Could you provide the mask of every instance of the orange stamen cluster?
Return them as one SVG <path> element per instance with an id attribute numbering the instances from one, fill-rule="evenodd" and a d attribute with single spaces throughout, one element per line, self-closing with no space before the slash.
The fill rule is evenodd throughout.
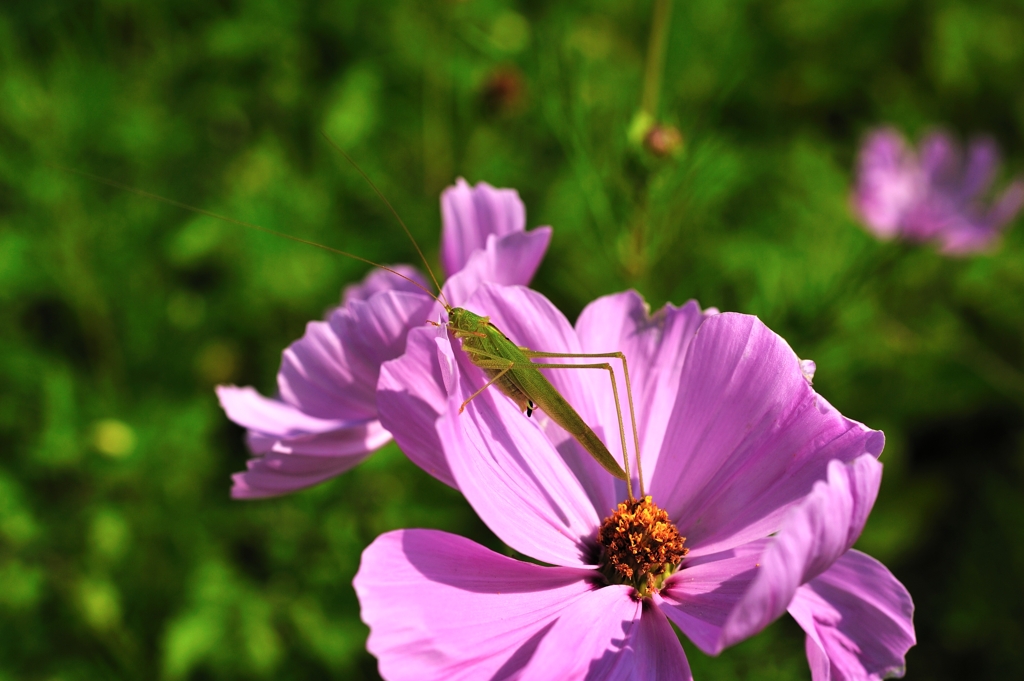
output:
<path id="1" fill-rule="evenodd" d="M 637 598 L 646 598 L 660 589 L 665 579 L 675 571 L 688 551 L 684 546 L 685 538 L 681 536 L 665 511 L 653 503 L 649 495 L 642 499 L 622 502 L 612 514 L 603 521 L 598 534 L 598 542 L 602 549 L 602 567 L 604 575 L 614 583 L 633 585 Z"/>

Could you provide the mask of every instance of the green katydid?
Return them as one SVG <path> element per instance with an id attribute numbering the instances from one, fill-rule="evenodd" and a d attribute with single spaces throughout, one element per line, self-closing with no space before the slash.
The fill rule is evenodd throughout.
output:
<path id="1" fill-rule="evenodd" d="M 487 318 L 465 309 L 448 307 L 449 320 L 447 326 L 456 338 L 462 339 L 462 347 L 473 364 L 484 371 L 491 379 L 460 406 L 460 413 L 471 400 L 493 384 L 510 398 L 529 416 L 538 406 L 556 423 L 572 435 L 602 467 L 614 476 L 626 481 L 630 498 L 633 499 L 624 430 L 622 426 L 621 407 L 613 369 L 609 363 L 573 364 L 533 363 L 533 358 L 620 358 L 623 363 L 629 403 L 632 417 L 633 404 L 625 357 L 621 352 L 580 354 L 538 352 L 515 344 Z M 539 368 L 554 369 L 577 368 L 605 369 L 610 372 L 615 405 L 619 417 L 625 468 L 621 467 L 603 443 L 569 403 L 540 372 Z"/>
<path id="2" fill-rule="evenodd" d="M 566 354 L 535 351 L 515 344 L 486 317 L 448 303 L 433 271 L 410 231 L 389 201 L 357 164 L 325 134 L 328 142 L 354 166 L 392 213 L 412 242 L 438 291 L 436 295 L 415 281 L 390 268 L 357 255 L 241 220 L 228 217 L 85 172 L 58 166 L 58 169 L 200 214 L 319 248 L 372 265 L 409 281 L 439 302 L 448 313 L 447 329 L 462 342 L 462 349 L 473 364 L 485 372 L 489 380 L 460 406 L 460 414 L 469 402 L 493 385 L 512 400 L 529 417 L 535 408 L 541 408 L 547 416 L 574 437 L 587 452 L 611 475 L 626 482 L 628 497 L 633 499 L 629 460 L 621 407 L 614 370 L 608 361 L 585 364 L 535 362 L 531 359 L 606 359 L 618 358 L 622 362 L 632 425 L 641 497 L 645 494 L 639 455 L 639 443 L 626 358 L 622 352 Z M 622 467 L 593 430 L 541 372 L 541 369 L 602 369 L 609 372 L 619 426 L 623 463 Z"/>

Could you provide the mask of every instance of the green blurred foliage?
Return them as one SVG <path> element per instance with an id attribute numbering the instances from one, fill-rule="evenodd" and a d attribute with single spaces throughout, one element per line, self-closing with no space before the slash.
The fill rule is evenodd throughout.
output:
<path id="1" fill-rule="evenodd" d="M 851 170 L 860 136 L 871 126 L 891 122 L 914 136 L 939 123 L 961 134 L 989 132 L 1003 143 L 1009 173 L 1024 171 L 1024 14 L 1013 0 L 798 0 L 676 4 L 670 24 L 657 119 L 682 131 L 683 150 L 659 159 L 628 140 L 640 104 L 651 13 L 651 2 L 346 2 L 43 0 L 0 7 L 0 478 L 0 680 L 376 678 L 351 585 L 361 550 L 380 532 L 399 527 L 439 527 L 501 548 L 461 498 L 388 447 L 342 478 L 284 499 L 252 503 L 228 501 L 229 473 L 245 466 L 241 432 L 218 410 L 211 386 L 230 381 L 272 392 L 280 351 L 338 299 L 341 287 L 365 274 L 365 266 L 58 172 L 52 164 L 68 166 L 386 262 L 415 262 L 414 251 L 365 184 L 319 136 L 324 129 L 347 149 L 399 209 L 432 260 L 436 261 L 439 192 L 458 175 L 520 190 L 532 225 L 553 224 L 555 240 L 534 284 L 572 318 L 596 296 L 634 286 L 655 305 L 697 298 L 703 305 L 757 314 L 818 366 L 816 387 L 845 414 L 887 431 L 883 492 L 859 546 L 886 562 L 916 596 L 919 645 L 908 656 L 909 678 L 1017 678 L 1024 675 L 1024 342 L 1024 231 L 1012 229 L 996 254 L 948 260 L 929 249 L 878 243 L 859 226 L 847 207 Z M 809 679 L 799 628 L 786 620 L 714 660 L 685 644 L 697 678 Z"/>

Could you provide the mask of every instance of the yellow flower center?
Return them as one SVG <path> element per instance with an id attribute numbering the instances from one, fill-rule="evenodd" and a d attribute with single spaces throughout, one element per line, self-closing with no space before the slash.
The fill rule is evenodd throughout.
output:
<path id="1" fill-rule="evenodd" d="M 603 521 L 598 534 L 598 541 L 602 550 L 601 560 L 603 573 L 608 580 L 614 583 L 632 585 L 635 590 L 635 597 L 643 599 L 658 591 L 666 578 L 675 572 L 688 549 L 684 547 L 685 537 L 681 536 L 665 511 L 654 504 L 649 495 L 642 499 L 622 502 L 612 514 Z"/>

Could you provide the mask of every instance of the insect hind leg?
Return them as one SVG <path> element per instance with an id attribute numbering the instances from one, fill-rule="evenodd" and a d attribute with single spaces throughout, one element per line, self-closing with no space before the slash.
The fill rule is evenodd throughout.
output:
<path id="1" fill-rule="evenodd" d="M 633 435 L 638 477 L 641 497 L 645 495 L 645 488 L 640 453 L 638 430 L 636 424 L 635 411 L 626 357 L 621 351 L 602 353 L 554 353 L 535 351 L 525 347 L 518 348 L 531 358 L 618 358 L 622 362 Z M 609 365 L 602 365 L 592 366 L 567 364 L 564 368 L 576 367 L 581 368 L 607 368 L 610 373 L 613 387 L 613 394 L 617 393 L 613 367 Z M 625 457 L 624 424 L 616 395 L 616 407 L 620 430 L 620 434 L 623 439 L 623 448 Z M 563 365 L 550 365 L 542 363 L 536 363 L 539 367 L 554 368 L 563 368 Z"/>
<path id="2" fill-rule="evenodd" d="M 536 363 L 535 366 L 544 368 L 557 369 L 603 369 L 608 371 L 612 385 L 612 391 L 618 420 L 623 457 L 623 468 L 626 474 L 626 480 L 627 492 L 631 500 L 633 499 L 628 452 L 624 427 L 618 391 L 613 368 L 608 362 L 589 364 L 558 364 Z M 563 357 L 567 355 L 556 355 L 552 353 L 543 353 L 542 356 L 555 357 Z M 639 450 L 637 449 L 636 457 L 639 462 Z M 641 481 L 641 490 L 643 490 L 642 479 Z M 634 422 L 634 435 L 635 433 L 635 420 Z"/>

